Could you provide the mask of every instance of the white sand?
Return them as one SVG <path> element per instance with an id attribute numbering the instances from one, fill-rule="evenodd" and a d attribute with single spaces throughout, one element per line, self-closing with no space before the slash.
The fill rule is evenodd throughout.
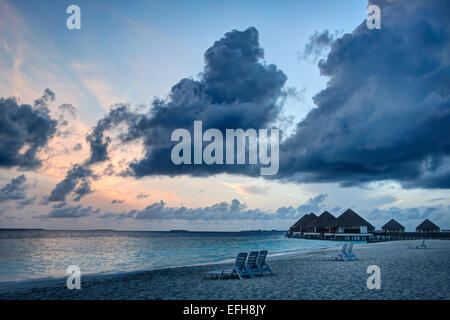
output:
<path id="1" fill-rule="evenodd" d="M 408 249 L 408 246 L 418 245 L 421 241 L 399 241 L 359 245 L 355 245 L 353 251 L 357 255 L 358 261 L 321 261 L 320 257 L 337 254 L 338 250 L 334 249 L 285 256 L 269 257 L 268 262 L 276 275 L 243 280 L 234 279 L 226 280 L 201 280 L 203 272 L 220 269 L 225 265 L 212 265 L 166 269 L 122 275 L 82 277 L 81 290 L 67 290 L 65 280 L 53 280 L 37 282 L 33 284 L 12 285 L 0 287 L 0 299 L 189 299 L 358 299 L 450 299 L 450 241 L 440 240 L 426 240 L 429 249 Z M 366 285 L 369 274 L 366 274 L 368 265 L 378 265 L 381 269 L 381 290 L 369 290 Z"/>

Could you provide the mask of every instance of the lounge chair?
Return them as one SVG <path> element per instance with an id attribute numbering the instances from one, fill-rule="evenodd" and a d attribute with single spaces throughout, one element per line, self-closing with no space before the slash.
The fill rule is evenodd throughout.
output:
<path id="1" fill-rule="evenodd" d="M 266 258 L 268 251 L 266 250 L 262 250 L 261 252 L 260 250 L 256 263 L 257 267 L 261 274 L 264 276 L 264 271 L 270 271 L 268 272 L 272 275 L 274 274 L 271 269 L 269 265 L 266 262 Z"/>
<path id="2" fill-rule="evenodd" d="M 336 255 L 337 256 L 332 256 L 330 260 L 339 261 L 345 261 L 349 260 L 347 253 L 347 248 L 349 244 L 347 243 L 345 243 L 342 247 L 341 252 Z"/>
<path id="3" fill-rule="evenodd" d="M 353 243 L 349 243 L 347 247 L 346 255 L 349 261 L 350 260 L 357 260 L 356 256 L 352 253 Z"/>
<path id="4" fill-rule="evenodd" d="M 213 271 L 205 272 L 203 273 L 202 280 L 207 279 L 221 279 L 222 274 L 222 270 L 215 270 L 217 271 Z"/>
<path id="5" fill-rule="evenodd" d="M 248 254 L 246 253 L 239 253 L 236 259 L 235 264 L 233 268 L 227 269 L 223 269 L 221 272 L 221 276 L 218 278 L 221 279 L 224 275 L 233 276 L 236 274 L 238 275 L 239 279 L 243 280 L 245 276 L 249 276 L 250 278 L 254 278 L 254 276 L 252 272 L 247 268 L 246 263 L 247 258 Z"/>
<path id="6" fill-rule="evenodd" d="M 257 251 L 251 251 L 249 255 L 247 260 L 247 264 L 246 266 L 247 268 L 253 275 L 260 274 L 263 276 L 264 276 L 264 274 L 259 268 L 257 264 L 257 260 L 259 252 Z"/>
<path id="7" fill-rule="evenodd" d="M 418 246 L 415 247 L 418 249 L 428 249 L 426 245 L 425 244 L 425 239 L 423 239 L 422 243 Z"/>
<path id="8" fill-rule="evenodd" d="M 423 239 L 421 244 L 417 246 L 408 246 L 408 249 L 428 249 L 428 248 L 425 243 L 425 239 Z"/>

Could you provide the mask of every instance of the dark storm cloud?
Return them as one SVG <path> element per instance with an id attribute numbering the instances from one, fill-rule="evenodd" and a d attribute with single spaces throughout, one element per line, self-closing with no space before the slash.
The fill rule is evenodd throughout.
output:
<path id="1" fill-rule="evenodd" d="M 92 170 L 88 167 L 84 165 L 74 165 L 68 172 L 65 178 L 60 182 L 56 186 L 52 191 L 48 198 L 49 201 L 65 201 L 67 195 L 74 191 L 74 201 L 79 201 L 83 196 L 88 194 L 92 192 L 90 185 L 90 180 L 96 178 L 96 177 Z"/>
<path id="2" fill-rule="evenodd" d="M 82 180 L 78 187 L 74 190 L 74 201 L 78 201 L 83 197 L 93 192 L 92 187 L 91 189 L 90 181 L 87 179 L 83 179 L 85 180 Z"/>
<path id="3" fill-rule="evenodd" d="M 47 87 L 44 91 L 43 96 L 35 100 L 34 103 L 35 108 L 45 111 L 48 113 L 48 104 L 49 102 L 53 102 L 55 99 L 55 94 L 48 88 Z"/>
<path id="4" fill-rule="evenodd" d="M 165 220 L 169 219 L 190 220 L 269 220 L 279 218 L 291 219 L 298 216 L 297 211 L 293 208 L 280 208 L 274 213 L 258 209 L 248 209 L 247 206 L 236 199 L 229 202 L 222 202 L 209 206 L 195 208 L 179 207 L 168 207 L 164 201 L 154 203 L 141 210 L 133 210 L 115 214 L 110 212 L 101 218 L 116 218 L 120 219 L 127 218 L 139 220 Z"/>
<path id="5" fill-rule="evenodd" d="M 305 203 L 296 208 L 292 207 L 281 207 L 273 212 L 260 209 L 248 209 L 246 204 L 234 199 L 230 202 L 221 202 L 208 206 L 195 208 L 179 207 L 168 207 L 164 201 L 154 203 L 141 210 L 131 210 L 118 213 L 107 212 L 99 218 L 111 218 L 122 219 L 127 218 L 139 220 L 163 220 L 168 219 L 191 220 L 256 220 L 289 219 L 293 220 L 297 219 L 304 214 L 312 211 L 316 212 L 323 207 L 322 203 L 325 201 L 327 194 L 320 194 L 315 197 L 310 199 Z"/>
<path id="6" fill-rule="evenodd" d="M 69 135 L 73 134 L 74 130 L 73 128 L 69 126 L 69 120 L 72 120 L 76 118 L 77 109 L 71 104 L 63 104 L 58 107 L 58 108 L 57 112 L 56 112 L 58 120 L 58 126 L 56 136 L 63 138 L 67 138 Z M 68 148 L 67 151 L 68 153 Z"/>
<path id="7" fill-rule="evenodd" d="M 314 97 L 316 107 L 297 126 L 296 132 L 280 145 L 280 173 L 274 177 L 300 182 L 338 182 L 343 186 L 359 185 L 378 180 L 398 180 L 404 187 L 449 188 L 450 184 L 450 10 L 441 10 L 449 5 L 443 0 L 402 2 L 390 1 L 382 5 L 382 30 L 369 30 L 363 21 L 351 34 L 346 34 L 332 43 L 328 57 L 319 63 L 320 72 L 329 78 L 328 86 Z M 234 31 L 215 43 L 205 54 L 206 66 L 202 81 L 184 79 L 171 90 L 170 102 L 156 104 L 151 117 L 145 118 L 134 132 L 144 132 L 144 142 L 148 151 L 145 158 L 130 164 L 136 176 L 159 174 L 165 175 L 186 174 L 206 176 L 221 172 L 255 175 L 259 172 L 243 166 L 174 166 L 170 161 L 170 146 L 166 142 L 172 129 L 180 127 L 190 128 L 194 119 L 203 119 L 206 127 L 229 128 L 267 127 L 278 115 L 279 107 L 274 101 L 281 96 L 284 79 L 280 71 L 257 63 L 262 53 L 252 35 L 257 31 L 251 28 L 243 33 Z M 255 88 L 261 83 L 273 84 L 267 95 L 257 91 L 248 91 L 245 85 L 232 85 L 241 78 L 255 80 Z M 241 82 L 250 86 L 253 80 Z M 245 67 L 233 67 L 242 63 Z M 251 107 L 242 107 L 249 102 Z M 236 105 L 234 101 L 245 101 Z"/>
<path id="8" fill-rule="evenodd" d="M 262 62 L 264 55 L 263 49 L 259 46 L 258 31 L 253 27 L 241 32 L 235 30 L 228 33 L 205 52 L 205 68 L 199 80 L 183 79 L 173 86 L 166 102 L 155 98 L 150 113 L 140 114 L 131 111 L 129 105 L 119 105 L 100 120 L 88 138 L 91 148 L 91 154 L 89 162 L 93 163 L 108 160 L 107 149 L 112 140 L 104 132 L 113 129 L 120 124 L 126 125 L 128 129 L 119 136 L 120 141 L 128 142 L 142 137 L 147 152 L 143 159 L 139 159 L 130 164 L 130 173 L 139 176 L 164 174 L 168 175 L 185 174 L 204 176 L 228 170 L 239 170 L 243 172 L 243 168 L 224 168 L 219 166 L 198 168 L 194 166 L 181 168 L 172 164 L 170 160 L 170 151 L 174 143 L 170 141 L 171 132 L 178 128 L 185 128 L 191 131 L 194 120 L 202 120 L 205 128 L 216 128 L 223 131 L 228 128 L 265 128 L 278 118 L 281 106 L 276 100 L 288 94 L 282 90 L 287 78 L 274 64 L 268 65 Z"/>
<path id="9" fill-rule="evenodd" d="M 239 219 L 260 219 L 264 220 L 272 218 L 270 214 L 259 209 L 253 210 L 247 209 L 245 204 L 241 204 L 236 198 L 230 202 L 232 203 L 222 202 L 218 203 L 211 206 L 207 206 L 198 208 L 189 208 L 183 207 L 177 208 L 167 207 L 163 201 L 151 205 L 142 210 L 132 212 L 134 219 L 154 220 L 157 219 L 171 219 L 194 220 L 216 220 Z"/>
<path id="10" fill-rule="evenodd" d="M 302 52 L 299 52 L 299 59 L 311 59 L 314 63 L 325 54 L 330 48 L 332 43 L 337 39 L 339 34 L 338 30 L 333 33 L 328 30 L 325 30 L 321 32 L 317 31 L 310 37 L 308 42 L 305 46 Z"/>
<path id="11" fill-rule="evenodd" d="M 37 197 L 38 196 L 34 196 L 30 198 L 28 198 L 26 199 L 18 202 L 18 204 L 20 207 L 32 205 L 36 203 Z"/>
<path id="12" fill-rule="evenodd" d="M 16 207 L 14 207 L 18 210 L 20 210 L 27 206 L 34 205 L 36 203 L 37 197 L 38 196 L 34 196 L 29 198 L 28 198 L 21 201 L 18 201 Z"/>
<path id="13" fill-rule="evenodd" d="M 296 210 L 302 214 L 308 214 L 312 212 L 316 213 L 316 214 L 321 211 L 324 207 L 324 203 L 323 203 L 326 199 L 328 195 L 326 194 L 321 194 L 309 199 L 306 204 L 300 205 Z"/>
<path id="14" fill-rule="evenodd" d="M 137 159 L 131 163 L 129 169 L 117 174 L 124 176 L 167 175 L 187 174 L 203 176 L 229 171 L 256 175 L 260 171 L 247 169 L 242 166 L 216 166 L 204 167 L 193 166 L 181 168 L 171 163 L 170 156 L 171 147 L 176 143 L 170 141 L 171 132 L 178 128 L 192 129 L 194 120 L 203 120 L 204 127 L 216 128 L 224 132 L 228 128 L 265 128 L 277 119 L 281 108 L 278 99 L 288 94 L 282 89 L 287 78 L 275 65 L 263 63 L 264 51 L 259 45 L 258 32 L 254 27 L 241 32 L 234 30 L 228 33 L 205 52 L 205 68 L 199 80 L 183 79 L 173 86 L 166 102 L 156 98 L 152 104 L 152 109 L 147 113 L 139 113 L 124 104 L 117 104 L 103 117 L 86 137 L 90 147 L 90 156 L 84 163 L 77 166 L 87 169 L 93 165 L 109 160 L 108 149 L 112 141 L 107 131 L 118 131 L 118 127 L 124 129 L 116 138 L 121 143 L 127 143 L 141 138 L 147 150 L 143 159 Z M 66 195 L 73 191 L 80 179 L 70 173 L 51 194 L 50 201 L 63 201 Z M 90 180 L 86 179 L 83 190 L 89 191 L 88 184 Z"/>
<path id="15" fill-rule="evenodd" d="M 74 192 L 74 201 L 79 201 L 83 197 L 93 192 L 90 183 L 93 180 L 98 178 L 91 168 L 92 165 L 103 162 L 109 159 L 107 151 L 107 147 L 111 142 L 110 136 L 105 136 L 105 132 L 112 129 L 116 129 L 122 123 L 134 123 L 141 115 L 135 114 L 130 110 L 128 105 L 118 105 L 109 111 L 97 124 L 90 133 L 85 137 L 90 146 L 90 155 L 88 159 L 81 164 L 75 164 L 67 173 L 65 179 L 58 183 L 49 196 L 49 201 L 65 201 L 67 195 Z M 81 149 L 81 144 L 77 144 L 74 149 Z M 119 136 L 119 139 L 128 140 L 126 137 Z"/>
<path id="16" fill-rule="evenodd" d="M 448 229 L 450 226 L 450 215 L 448 214 L 450 210 L 450 206 L 423 206 L 421 207 L 401 208 L 395 207 L 391 207 L 387 209 L 374 209 L 366 216 L 369 220 L 375 222 L 379 229 L 380 227 L 393 218 L 403 225 L 409 230 L 413 231 L 415 227 L 425 219 L 431 220 L 443 229 Z"/>
<path id="17" fill-rule="evenodd" d="M 58 107 L 60 111 L 64 112 L 68 112 L 72 117 L 76 117 L 76 111 L 77 111 L 75 107 L 71 104 L 63 104 Z"/>
<path id="18" fill-rule="evenodd" d="M 326 88 L 314 96 L 315 108 L 297 125 L 295 133 L 280 144 L 280 167 L 278 175 L 268 178 L 302 182 L 338 182 L 343 186 L 364 185 L 372 181 L 397 180 L 405 187 L 450 188 L 450 10 L 441 10 L 449 5 L 444 0 L 401 2 L 397 1 L 376 2 L 382 7 L 381 30 L 369 30 L 364 21 L 350 34 L 346 34 L 332 42 L 328 56 L 318 63 L 321 74 L 329 79 Z M 287 77 L 274 65 L 264 63 L 264 51 L 259 45 L 258 32 L 254 27 L 243 31 L 232 30 L 204 53 L 205 67 L 198 79 L 183 79 L 173 86 L 166 100 L 155 99 L 149 112 L 139 112 L 126 105 L 117 105 L 100 120 L 87 137 L 90 148 L 90 157 L 81 166 L 85 168 L 109 160 L 108 149 L 113 142 L 124 145 L 138 139 L 143 142 L 146 155 L 131 162 L 125 171 L 114 173 L 124 176 L 178 175 L 207 176 L 224 173 L 260 176 L 259 166 L 227 165 L 173 165 L 170 155 L 174 142 L 170 141 L 171 132 L 179 127 L 191 130 L 195 120 L 203 120 L 203 131 L 208 128 L 227 129 L 269 128 L 279 121 L 284 98 L 289 95 L 289 89 L 284 87 Z M 314 44 L 328 45 L 333 36 L 326 32 L 312 37 Z M 109 133 L 119 129 L 118 138 L 110 138 Z M 76 189 L 73 182 L 67 190 L 66 195 Z M 81 191 L 91 192 L 86 181 Z"/>
<path id="19" fill-rule="evenodd" d="M 329 210 L 328 211 L 336 216 L 340 215 L 337 213 L 342 212 L 343 208 L 340 206 L 336 206 L 334 207 Z"/>
<path id="20" fill-rule="evenodd" d="M 25 175 L 21 175 L 13 179 L 0 190 L 0 203 L 2 203 L 11 200 L 22 200 L 26 199 L 27 195 L 27 191 L 29 190 L 31 186 L 25 182 L 27 182 Z"/>
<path id="21" fill-rule="evenodd" d="M 41 196 L 41 197 L 38 203 L 38 204 L 42 206 L 45 206 L 50 204 L 49 201 L 49 197 L 48 195 L 45 195 Z"/>
<path id="22" fill-rule="evenodd" d="M 442 10 L 449 5 L 446 1 L 383 1 L 381 30 L 369 30 L 364 22 L 351 34 L 346 34 L 334 42 L 326 60 L 320 60 L 319 65 L 321 73 L 329 78 L 328 86 L 313 98 L 317 106 L 297 126 L 297 131 L 280 147 L 280 176 L 294 181 L 311 182 L 340 182 L 344 187 L 379 180 L 393 179 L 401 182 L 404 187 L 450 188 L 450 10 Z"/>
<path id="23" fill-rule="evenodd" d="M 245 169 L 241 166 L 175 166 L 170 160 L 170 151 L 174 143 L 170 142 L 170 133 L 177 128 L 185 128 L 191 131 L 194 120 L 202 120 L 204 128 L 216 128 L 224 132 L 228 128 L 266 128 L 276 120 L 279 115 L 281 107 L 277 100 L 287 93 L 282 90 L 287 78 L 275 65 L 263 63 L 264 54 L 263 49 L 259 46 L 258 31 L 254 28 L 249 28 L 243 32 L 234 30 L 228 33 L 204 53 L 205 66 L 200 80 L 182 79 L 179 83 L 172 87 L 168 102 L 155 101 L 151 114 L 130 128 L 133 133 L 140 132 L 143 136 L 147 152 L 144 158 L 133 162 L 130 166 L 136 176 L 153 175 L 162 174 L 166 175 L 187 174 L 199 176 L 205 176 L 222 172 L 243 173 Z M 247 169 L 246 174 L 256 174 L 260 171 Z"/>
<path id="24" fill-rule="evenodd" d="M 105 136 L 105 132 L 109 130 L 115 129 L 122 124 L 135 124 L 134 130 L 139 130 L 139 122 L 145 116 L 133 112 L 128 105 L 118 104 L 108 112 L 96 125 L 91 132 L 86 138 L 87 141 L 90 145 L 90 156 L 86 163 L 88 166 L 96 163 L 103 162 L 109 159 L 107 149 L 112 139 L 108 136 Z M 140 135 L 129 130 L 126 134 L 119 135 L 119 139 L 123 141 L 128 141 L 134 139 L 135 136 L 139 137 Z"/>
<path id="25" fill-rule="evenodd" d="M 17 167 L 21 169 L 34 169 L 41 166 L 41 161 L 37 158 L 37 154 L 48 142 L 55 135 L 57 124 L 57 120 L 51 118 L 48 108 L 48 103 L 54 100 L 54 95 L 52 91 L 46 89 L 43 96 L 35 101 L 33 106 L 25 104 L 20 104 L 16 98 L 0 98 L 0 167 Z"/>
<path id="26" fill-rule="evenodd" d="M 92 216 L 99 213 L 100 209 L 95 210 L 90 206 L 86 207 L 80 206 L 82 205 L 72 206 L 68 205 L 64 202 L 59 204 L 52 207 L 54 208 L 46 215 L 39 216 L 39 218 L 78 218 Z"/>
<path id="27" fill-rule="evenodd" d="M 208 97 L 212 104 L 230 104 L 237 101 L 244 103 L 259 103 L 264 104 L 273 102 L 273 98 L 279 97 L 281 93 L 281 89 L 287 78 L 281 71 L 277 70 L 276 65 L 265 65 L 260 62 L 264 57 L 264 51 L 259 45 L 259 36 L 258 31 L 254 28 L 249 28 L 242 32 L 235 30 L 228 33 L 205 52 L 205 68 L 202 81 L 198 85 L 199 87 L 204 86 L 204 92 Z"/>

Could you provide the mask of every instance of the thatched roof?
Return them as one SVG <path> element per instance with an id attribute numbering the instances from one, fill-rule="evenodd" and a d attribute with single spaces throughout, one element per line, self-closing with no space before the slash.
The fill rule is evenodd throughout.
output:
<path id="1" fill-rule="evenodd" d="M 311 212 L 310 214 L 306 214 L 295 223 L 291 228 L 305 227 L 311 222 L 318 217 L 313 213 Z"/>
<path id="2" fill-rule="evenodd" d="M 429 220 L 427 219 L 425 219 L 422 223 L 417 226 L 416 229 L 427 231 L 439 231 L 440 229 L 439 227 Z"/>
<path id="3" fill-rule="evenodd" d="M 310 227 L 330 227 L 335 223 L 336 219 L 336 218 L 327 211 L 325 211 L 315 219 L 308 224 L 307 226 Z"/>
<path id="4" fill-rule="evenodd" d="M 384 230 L 389 230 L 398 231 L 405 230 L 405 227 L 404 227 L 394 219 L 391 219 L 390 221 L 385 224 L 382 228 Z"/>
<path id="5" fill-rule="evenodd" d="M 374 226 L 350 209 L 348 209 L 338 217 L 334 226 L 351 228 L 352 227 L 356 227 L 365 226 L 370 230 L 374 230 L 375 228 Z"/>

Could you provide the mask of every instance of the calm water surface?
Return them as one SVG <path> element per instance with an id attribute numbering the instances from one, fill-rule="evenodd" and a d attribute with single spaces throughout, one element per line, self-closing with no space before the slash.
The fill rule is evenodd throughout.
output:
<path id="1" fill-rule="evenodd" d="M 234 258 L 238 252 L 267 249 L 270 254 L 315 249 L 339 245 L 339 242 L 329 241 L 294 239 L 286 239 L 283 232 L 147 232 L 125 231 L 61 231 L 39 230 L 0 230 L 0 282 L 45 278 L 66 277 L 66 268 L 70 265 L 76 265 L 80 267 L 82 274 L 113 273 L 153 269 L 167 267 L 217 262 Z"/>

